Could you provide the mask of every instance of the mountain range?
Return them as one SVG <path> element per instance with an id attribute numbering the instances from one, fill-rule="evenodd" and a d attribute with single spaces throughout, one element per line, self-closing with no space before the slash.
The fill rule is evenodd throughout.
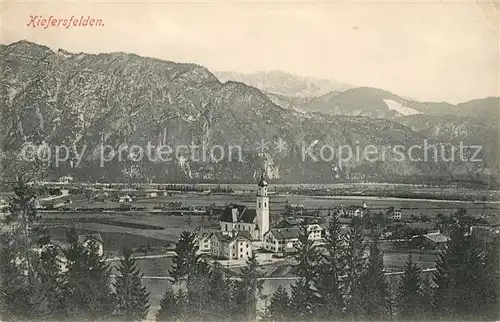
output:
<path id="1" fill-rule="evenodd" d="M 320 81 L 317 86 L 314 79 L 297 77 L 281 72 L 261 73 L 257 81 L 246 81 L 243 73 L 233 80 L 235 73 L 213 73 L 203 66 L 162 60 L 125 53 L 107 53 L 99 54 L 71 53 L 61 49 L 54 51 L 45 46 L 25 41 L 0 46 L 2 77 L 0 81 L 2 168 L 3 180 L 10 180 L 33 162 L 21 161 L 18 154 L 27 145 L 67 146 L 79 151 L 85 148 L 84 157 L 80 163 L 77 154 L 71 152 L 67 161 L 55 164 L 53 159 L 42 163 L 44 176 L 50 179 L 69 174 L 81 181 L 232 182 L 252 182 L 262 170 L 275 182 L 303 182 L 326 183 L 353 181 L 408 182 L 471 182 L 495 185 L 498 172 L 498 98 L 488 98 L 457 105 L 409 101 L 381 89 L 352 87 L 335 81 Z M 425 141 L 457 147 L 462 142 L 485 145 L 478 157 L 482 162 L 435 160 L 420 161 L 398 160 L 390 150 L 384 161 L 371 161 L 354 158 L 343 161 L 337 153 L 330 157 L 329 150 L 320 147 L 365 147 L 369 145 L 384 147 L 421 145 Z M 146 147 L 148 143 L 156 146 L 164 144 L 174 147 L 202 144 L 209 150 L 217 146 L 224 151 L 236 146 L 242 149 L 240 157 L 224 157 L 200 161 L 185 147 L 170 161 L 138 158 L 137 151 L 126 150 L 124 161 L 111 157 L 103 147 L 137 146 Z M 316 161 L 302 158 L 305 149 L 315 142 L 309 151 L 316 156 L 326 151 L 327 157 Z M 411 156 L 424 157 L 424 151 L 415 149 Z M 286 149 L 277 149 L 276 142 L 286 141 Z M 101 166 L 102 155 L 111 159 Z M 263 139 L 268 146 L 262 146 Z"/>

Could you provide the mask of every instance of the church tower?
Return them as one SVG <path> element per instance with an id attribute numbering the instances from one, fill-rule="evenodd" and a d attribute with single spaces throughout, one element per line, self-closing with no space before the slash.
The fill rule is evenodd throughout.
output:
<path id="1" fill-rule="evenodd" d="M 259 240 L 263 240 L 263 235 L 269 231 L 269 201 L 267 188 L 267 183 L 264 179 L 263 173 L 260 180 L 258 184 L 256 206 L 256 210 L 257 224 L 259 228 Z"/>

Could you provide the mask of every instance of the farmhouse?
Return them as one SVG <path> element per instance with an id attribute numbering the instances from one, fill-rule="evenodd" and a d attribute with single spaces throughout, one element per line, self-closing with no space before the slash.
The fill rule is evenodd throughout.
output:
<path id="1" fill-rule="evenodd" d="M 415 249 L 436 250 L 442 250 L 445 246 L 449 239 L 448 237 L 440 233 L 429 233 L 424 235 L 414 236 L 412 239 L 411 244 L 411 248 Z"/>
<path id="2" fill-rule="evenodd" d="M 122 203 L 131 203 L 132 201 L 132 197 L 131 199 L 130 195 L 126 194 L 127 195 L 121 196 L 119 198 L 119 202 Z"/>
<path id="3" fill-rule="evenodd" d="M 295 217 L 290 217 L 292 216 L 284 218 L 278 225 L 281 228 L 289 228 L 297 226 L 301 224 L 301 220 Z"/>
<path id="4" fill-rule="evenodd" d="M 366 203 L 363 203 L 363 206 L 359 206 L 351 205 L 347 206 L 341 205 L 337 208 L 337 214 L 342 217 L 363 217 L 367 212 L 367 207 Z"/>
<path id="5" fill-rule="evenodd" d="M 211 253 L 214 257 L 221 258 L 238 260 L 246 260 L 252 256 L 252 236 L 246 231 L 236 231 L 234 232 L 216 232 L 211 235 Z"/>
<path id="6" fill-rule="evenodd" d="M 265 249 L 276 253 L 285 252 L 293 252 L 296 250 L 295 247 L 299 241 L 298 236 L 299 238 L 300 230 L 296 226 L 291 228 L 280 228 L 268 230 L 270 231 L 265 234 L 264 240 L 265 242 Z"/>

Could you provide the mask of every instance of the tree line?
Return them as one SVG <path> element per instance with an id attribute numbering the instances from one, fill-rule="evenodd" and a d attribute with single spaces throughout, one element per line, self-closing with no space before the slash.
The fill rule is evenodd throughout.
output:
<path id="1" fill-rule="evenodd" d="M 18 220 L 12 231 L 1 233 L 0 264 L 0 320 L 100 320 L 141 321 L 150 313 L 160 321 L 223 321 L 264 319 L 269 321 L 396 320 L 499 320 L 499 237 L 490 242 L 483 242 L 468 233 L 467 221 L 457 219 L 450 236 L 451 240 L 444 251 L 440 253 L 435 272 L 428 278 L 410 255 L 407 259 L 403 275 L 389 279 L 384 270 L 383 255 L 376 234 L 367 242 L 363 233 L 363 222 L 355 218 L 345 232 L 335 216 L 330 220 L 324 244 L 319 246 L 309 240 L 304 225 L 297 244 L 296 265 L 292 268 L 297 278 L 290 289 L 281 286 L 267 299 L 262 298 L 262 277 L 256 257 L 251 257 L 239 273 L 230 272 L 216 263 L 210 263 L 197 253 L 195 234 L 191 232 L 182 232 L 176 246 L 176 253 L 169 274 L 173 280 L 165 290 L 158 309 L 150 312 L 150 295 L 142 281 L 142 275 L 129 250 L 124 250 L 114 277 L 106 258 L 98 252 L 95 242 L 81 243 L 75 230 L 68 230 L 66 247 L 61 247 L 51 242 L 43 228 L 36 224 L 27 193 L 17 189 L 12 209 L 17 215 Z"/>

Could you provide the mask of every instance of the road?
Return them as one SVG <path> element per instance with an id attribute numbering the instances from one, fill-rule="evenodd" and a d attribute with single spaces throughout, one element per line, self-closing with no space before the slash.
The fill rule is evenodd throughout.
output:
<path id="1" fill-rule="evenodd" d="M 137 260 L 144 259 L 151 259 L 164 258 L 173 257 L 177 254 L 173 251 L 169 251 L 164 254 L 155 255 L 151 255 L 133 256 L 132 258 Z M 124 258 L 119 256 L 115 256 L 106 259 L 107 262 L 115 261 L 119 261 L 123 259 Z"/>
<path id="2" fill-rule="evenodd" d="M 264 280 L 262 281 L 271 280 L 295 280 L 299 278 L 300 277 L 294 276 L 284 276 L 282 277 L 262 277 L 257 279 L 260 280 Z M 165 280 L 174 281 L 173 277 L 167 276 L 143 276 L 140 278 L 144 279 L 153 280 Z M 404 274 L 404 271 L 400 271 L 396 272 L 385 272 L 384 275 L 389 276 L 396 275 L 400 275 Z M 426 269 L 422 270 L 423 273 L 427 273 L 436 271 L 435 267 L 430 269 Z M 229 279 L 234 280 L 241 280 L 241 278 L 237 277 L 229 277 Z M 112 274 L 114 275 L 110 275 L 112 278 L 116 277 L 116 275 Z M 344 278 L 347 277 L 346 275 L 344 276 L 340 276 L 340 278 Z"/>

